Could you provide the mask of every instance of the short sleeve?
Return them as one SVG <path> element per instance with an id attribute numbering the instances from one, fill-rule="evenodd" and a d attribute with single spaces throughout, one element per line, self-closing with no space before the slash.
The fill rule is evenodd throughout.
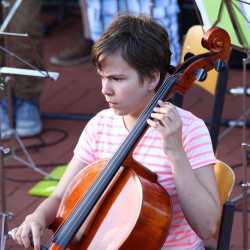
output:
<path id="1" fill-rule="evenodd" d="M 74 156 L 78 158 L 78 160 L 84 163 L 85 164 L 89 164 L 97 160 L 95 156 L 96 148 L 96 139 L 97 134 L 96 129 L 97 129 L 98 117 L 93 117 L 87 124 L 83 130 L 78 141 L 76 146 L 74 150 Z"/>
<path id="2" fill-rule="evenodd" d="M 184 148 L 187 154 L 187 156 L 193 169 L 199 168 L 210 164 L 214 164 L 216 161 L 209 132 L 203 120 L 199 119 L 195 119 L 197 120 L 191 122 L 188 127 L 184 137 L 183 142 Z"/>

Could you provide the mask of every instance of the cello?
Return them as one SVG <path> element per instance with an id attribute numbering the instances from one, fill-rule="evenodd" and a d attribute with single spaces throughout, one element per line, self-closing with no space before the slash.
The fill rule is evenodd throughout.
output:
<path id="1" fill-rule="evenodd" d="M 217 28 L 213 28 L 207 32 L 203 38 L 202 43 L 210 52 L 188 58 L 173 74 L 167 77 L 159 88 L 150 102 L 139 117 L 136 124 L 111 159 L 97 161 L 86 167 L 76 176 L 61 203 L 56 218 L 51 227 L 54 232 L 48 247 L 42 247 L 42 249 L 58 250 L 65 249 L 79 250 L 90 249 L 148 249 L 152 250 L 161 248 L 170 228 L 172 213 L 171 201 L 167 191 L 157 183 L 157 175 L 152 172 L 133 159 L 132 154 L 134 149 L 147 128 L 147 120 L 154 109 L 157 105 L 159 100 L 163 100 L 175 92 L 185 93 L 192 83 L 214 67 L 219 71 L 223 66 L 223 62 L 227 59 L 230 48 L 230 38 L 224 30 Z M 153 234 L 153 238 L 147 236 Z"/>

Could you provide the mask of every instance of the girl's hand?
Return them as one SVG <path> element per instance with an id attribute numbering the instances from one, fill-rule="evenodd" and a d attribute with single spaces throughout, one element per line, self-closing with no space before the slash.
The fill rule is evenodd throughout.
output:
<path id="1" fill-rule="evenodd" d="M 172 152 L 176 152 L 180 150 L 183 150 L 182 141 L 182 122 L 180 117 L 175 106 L 172 104 L 168 102 L 159 101 L 159 106 L 154 108 L 152 115 L 151 113 L 151 118 L 147 120 L 148 124 L 152 127 L 156 129 L 162 135 L 163 141 L 164 152 L 167 153 L 171 151 Z"/>
<path id="2" fill-rule="evenodd" d="M 20 245 L 24 246 L 26 248 L 32 247 L 33 245 L 35 250 L 40 250 L 40 241 L 41 237 L 45 230 L 45 223 L 42 217 L 36 214 L 30 214 L 32 215 L 28 215 L 24 221 L 20 226 L 13 229 L 9 232 L 9 234 L 12 238 L 14 240 Z"/>

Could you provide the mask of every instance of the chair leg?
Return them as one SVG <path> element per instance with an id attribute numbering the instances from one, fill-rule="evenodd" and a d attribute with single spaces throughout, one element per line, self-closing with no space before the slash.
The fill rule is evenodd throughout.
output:
<path id="1" fill-rule="evenodd" d="M 216 250 L 214 247 L 206 246 L 205 245 L 205 250 Z"/>
<path id="2" fill-rule="evenodd" d="M 223 207 L 222 216 L 219 234 L 217 246 L 217 250 L 221 250 L 221 249 L 225 250 L 229 250 L 230 248 L 231 230 L 232 232 L 233 219 L 234 215 L 235 205 L 233 202 L 229 201 L 225 203 Z"/>

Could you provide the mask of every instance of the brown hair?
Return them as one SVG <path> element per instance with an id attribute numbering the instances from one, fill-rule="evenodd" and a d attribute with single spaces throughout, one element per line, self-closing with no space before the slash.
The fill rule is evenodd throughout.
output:
<path id="1" fill-rule="evenodd" d="M 100 58 L 101 55 L 108 55 L 118 50 L 121 50 L 121 55 L 126 62 L 138 72 L 140 79 L 142 79 L 146 76 L 150 76 L 153 71 L 159 70 L 160 74 L 160 82 L 162 82 L 169 68 L 171 52 L 169 48 L 168 35 L 164 28 L 149 17 L 143 16 L 136 17 L 131 15 L 121 15 L 114 20 L 109 27 L 96 42 L 92 49 L 92 61 L 95 66 L 100 69 L 101 65 Z"/>

